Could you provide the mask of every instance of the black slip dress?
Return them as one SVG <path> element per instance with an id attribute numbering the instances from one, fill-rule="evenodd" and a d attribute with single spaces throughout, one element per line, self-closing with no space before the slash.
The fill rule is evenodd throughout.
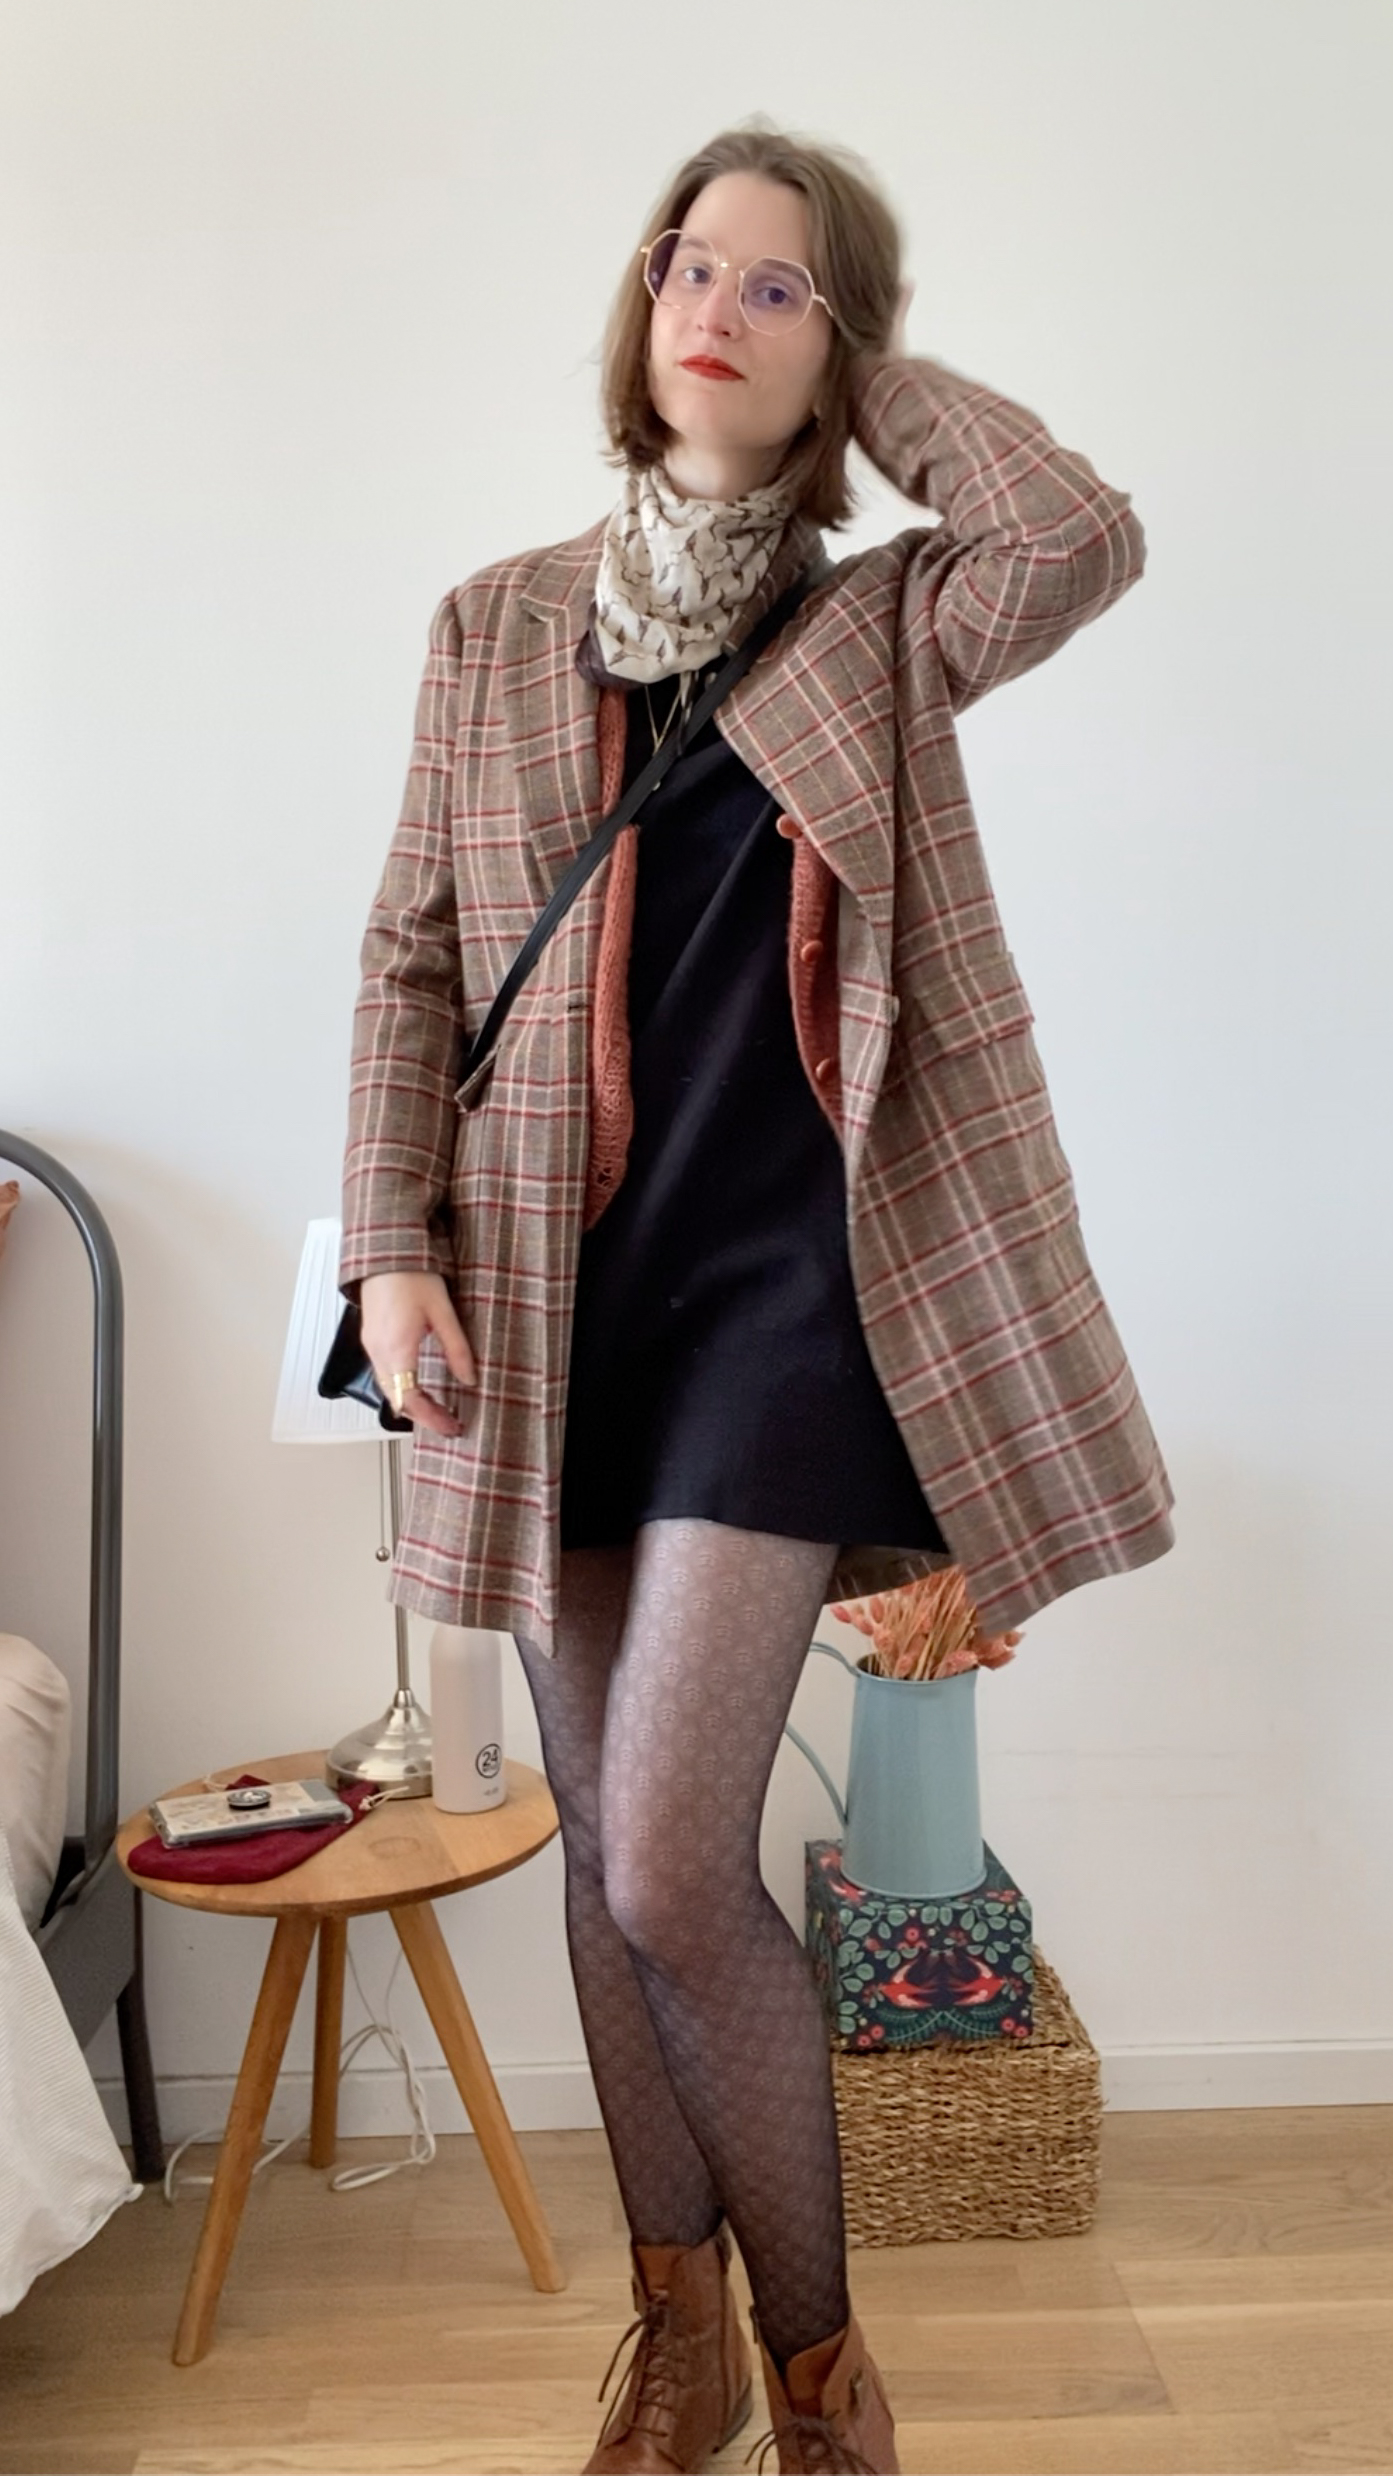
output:
<path id="1" fill-rule="evenodd" d="M 628 993 L 634 1126 L 623 1180 L 580 1245 L 569 1369 L 560 1519 L 562 1548 L 627 1543 L 643 1521 L 680 1514 L 825 1543 L 946 1548 L 867 1351 L 849 1265 L 843 1149 L 810 1086 L 797 1046 L 786 962 L 793 844 L 776 830 L 777 802 L 722 737 L 713 715 L 641 811 Z M 644 689 L 630 688 L 624 788 L 648 759 L 654 741 Z M 660 734 L 678 691 L 670 678 L 648 689 Z"/>

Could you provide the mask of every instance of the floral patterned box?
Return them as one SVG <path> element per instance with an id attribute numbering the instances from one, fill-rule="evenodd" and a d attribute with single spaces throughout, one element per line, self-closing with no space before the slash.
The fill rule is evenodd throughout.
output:
<path id="1" fill-rule="evenodd" d="M 822 2002 L 837 2044 L 848 2050 L 889 2049 L 921 2045 L 943 2036 L 963 2041 L 1014 2040 L 1029 2037 L 1032 2026 L 1032 1916 L 1030 1904 L 988 1846 L 985 1879 L 975 1890 L 940 1899 L 897 1898 L 853 1883 L 841 1870 L 842 1841 L 822 1840 L 805 1843 L 806 1942 Z"/>

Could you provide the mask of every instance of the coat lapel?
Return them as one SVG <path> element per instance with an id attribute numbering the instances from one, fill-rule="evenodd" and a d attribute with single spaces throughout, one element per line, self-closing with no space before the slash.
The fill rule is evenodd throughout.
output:
<path id="1" fill-rule="evenodd" d="M 887 958 L 893 909 L 895 748 L 892 613 L 839 594 L 836 566 L 717 711 L 717 727 L 744 762 L 771 791 L 856 902 Z M 868 661 L 865 649 L 883 636 L 883 658 Z"/>
<path id="2" fill-rule="evenodd" d="M 518 594 L 518 628 L 502 668 L 503 696 L 521 807 L 550 892 L 600 823 L 600 778 L 597 722 L 599 691 L 576 667 L 575 654 L 587 624 L 605 519 L 587 532 L 545 554 L 528 589 Z"/>
<path id="3" fill-rule="evenodd" d="M 888 947 L 893 893 L 894 689 L 889 647 L 890 610 L 848 611 L 833 569 L 717 710 L 716 726 L 750 769 L 793 818 L 865 914 L 878 946 Z M 550 888 L 601 822 L 596 688 L 577 667 L 576 652 L 587 627 L 605 521 L 547 553 L 519 601 L 518 635 L 501 672 L 510 743 L 523 813 Z M 731 638 L 736 646 L 799 571 L 822 551 L 821 534 L 807 519 L 795 518 Z M 865 639 L 885 628 L 886 660 L 867 665 Z"/>

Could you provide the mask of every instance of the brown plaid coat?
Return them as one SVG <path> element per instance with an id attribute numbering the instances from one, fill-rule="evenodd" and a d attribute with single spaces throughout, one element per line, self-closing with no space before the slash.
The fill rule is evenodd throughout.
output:
<path id="1" fill-rule="evenodd" d="M 1145 553 L 1131 504 L 1023 409 L 928 359 L 886 356 L 869 366 L 858 395 L 857 440 L 906 497 L 943 517 L 839 562 L 718 711 L 718 726 L 798 831 L 789 976 L 802 1050 L 845 1144 L 850 1260 L 868 1346 L 920 1480 L 988 1629 L 1006 1628 L 1078 1585 L 1155 1560 L 1173 1544 L 1172 1488 L 1119 1337 L 1090 1267 L 1020 977 L 1005 940 L 961 764 L 954 717 L 992 687 L 1042 660 L 1137 579 Z M 454 1440 L 419 1431 L 391 1597 L 431 1617 L 518 1632 L 554 1651 L 561 1465 L 574 1272 L 583 1223 L 593 1217 L 597 964 L 614 953 L 618 851 L 590 879 L 513 1007 L 485 1090 L 456 1101 L 460 1058 L 528 927 L 603 813 L 617 761 L 600 723 L 618 693 L 593 687 L 578 667 L 604 520 L 572 540 L 498 561 L 443 597 L 431 631 L 405 799 L 363 943 L 344 1172 L 342 1290 L 381 1270 L 437 1269 L 447 1277 L 479 1363 L 479 1391 L 458 1387 L 428 1334 L 421 1376 L 466 1424 Z M 942 1558 L 848 1541 L 830 1587 L 836 1597 L 906 1578 Z M 821 538 L 800 518 L 742 617 L 738 642 Z M 812 1054 L 831 989 L 838 1035 L 832 1094 Z"/>

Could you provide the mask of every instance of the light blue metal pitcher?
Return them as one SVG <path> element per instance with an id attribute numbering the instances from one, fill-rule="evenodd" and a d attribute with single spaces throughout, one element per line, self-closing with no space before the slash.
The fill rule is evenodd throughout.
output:
<path id="1" fill-rule="evenodd" d="M 986 1860 L 981 1832 L 975 1711 L 976 1666 L 942 1679 L 914 1682 L 883 1676 L 859 1661 L 855 1665 L 834 1645 L 815 1640 L 810 1648 L 838 1660 L 856 1680 L 845 1804 L 816 1753 L 790 1724 L 783 1731 L 808 1758 L 828 1791 L 843 1829 L 842 1868 L 850 1882 L 897 1897 L 945 1897 L 976 1888 L 986 1877 Z"/>

